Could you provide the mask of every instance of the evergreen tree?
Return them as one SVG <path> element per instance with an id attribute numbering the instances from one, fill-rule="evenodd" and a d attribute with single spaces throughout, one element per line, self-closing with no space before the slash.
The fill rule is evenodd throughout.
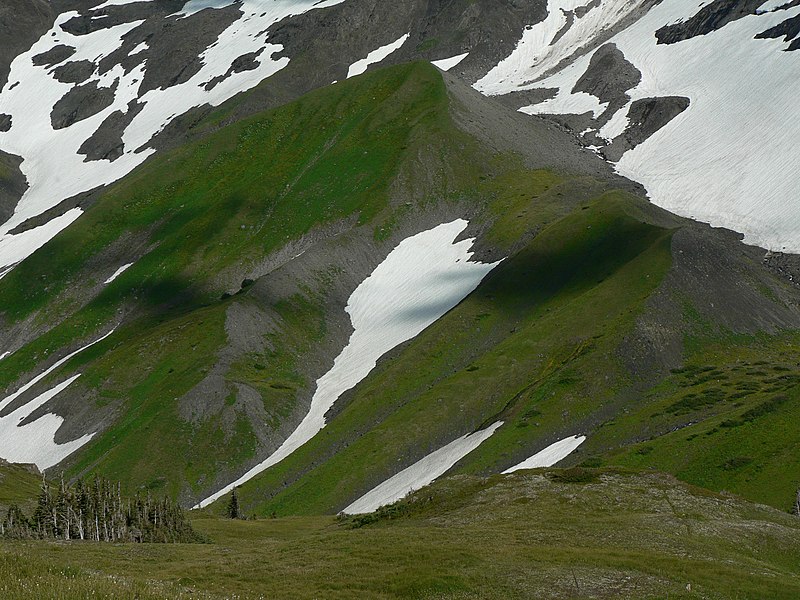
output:
<path id="1" fill-rule="evenodd" d="M 18 505 L 12 504 L 9 508 L 5 517 L 0 523 L 0 537 L 13 538 L 28 538 L 32 537 L 32 532 L 30 528 L 30 523 Z"/>
<path id="2" fill-rule="evenodd" d="M 33 516 L 29 522 L 19 507 L 12 506 L 5 518 L 0 521 L 0 538 L 13 538 L 36 537 L 45 539 L 84 540 L 121 542 L 190 542 L 199 540 L 179 504 L 166 497 L 155 499 L 148 493 L 144 498 L 139 493 L 132 499 L 123 498 L 120 482 L 113 483 L 97 476 L 89 485 L 80 480 L 70 487 L 61 476 L 55 496 L 44 477 Z"/>
<path id="3" fill-rule="evenodd" d="M 227 507 L 226 514 L 228 518 L 233 519 L 240 519 L 241 515 L 237 491 L 235 486 L 232 491 L 230 499 Z"/>
<path id="4" fill-rule="evenodd" d="M 56 536 L 56 525 L 53 518 L 54 504 L 47 482 L 43 474 L 42 479 L 42 483 L 39 494 L 37 498 L 37 505 L 34 513 L 33 520 L 34 527 L 39 537 L 48 538 Z"/>

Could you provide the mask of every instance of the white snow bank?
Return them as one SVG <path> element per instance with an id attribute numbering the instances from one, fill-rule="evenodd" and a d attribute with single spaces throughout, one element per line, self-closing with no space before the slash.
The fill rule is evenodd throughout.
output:
<path id="1" fill-rule="evenodd" d="M 347 78 L 359 75 L 365 72 L 370 65 L 378 63 L 382 61 L 394 52 L 401 48 L 409 37 L 409 34 L 405 34 L 394 42 L 379 48 L 369 53 L 365 58 L 355 62 L 349 68 Z"/>
<path id="2" fill-rule="evenodd" d="M 487 95 L 505 94 L 520 89 L 530 89 L 532 82 L 541 77 L 578 52 L 585 46 L 644 4 L 644 0 L 601 0 L 598 5 L 593 6 L 594 0 L 548 0 L 548 15 L 543 21 L 528 27 L 512 53 L 473 85 L 476 89 Z M 575 14 L 578 9 L 586 9 L 590 9 L 580 17 Z M 565 28 L 571 20 L 571 26 Z"/>
<path id="3" fill-rule="evenodd" d="M 54 440 L 56 433 L 65 420 L 54 414 L 47 414 L 24 426 L 20 424 L 37 409 L 53 398 L 79 378 L 81 374 L 77 374 L 40 395 L 32 401 L 0 419 L 0 456 L 11 462 L 35 464 L 41 471 L 58 463 L 92 439 L 95 433 L 88 434 L 64 444 L 56 444 Z"/>
<path id="4" fill-rule="evenodd" d="M 646 30 L 678 15 L 692 15 L 692 2 L 674 0 L 655 7 L 647 17 L 613 40 L 644 75 L 641 84 L 631 92 L 632 101 L 645 97 L 676 95 L 690 98 L 690 107 L 639 146 L 623 155 L 615 167 L 620 174 L 643 183 L 654 203 L 678 214 L 744 233 L 746 242 L 775 250 L 800 252 L 800 211 L 795 200 L 800 186 L 800 163 L 797 156 L 797 141 L 800 137 L 800 120 L 796 119 L 800 86 L 800 61 L 797 53 L 784 51 L 788 44 L 781 39 L 755 39 L 756 34 L 800 13 L 800 6 L 789 11 L 745 17 L 714 32 L 673 45 L 659 45 L 645 35 Z M 668 11 L 668 7 L 682 8 L 682 13 Z M 629 105 L 620 110 L 627 114 Z"/>
<path id="5" fill-rule="evenodd" d="M 549 467 L 559 462 L 565 458 L 581 445 L 586 440 L 586 436 L 571 436 L 552 444 L 524 461 L 504 471 L 503 474 L 511 473 L 519 470 L 536 468 Z"/>
<path id="6" fill-rule="evenodd" d="M 132 56 L 138 54 L 138 53 L 149 49 L 149 46 L 147 42 L 142 42 L 139 44 L 133 49 L 129 52 L 129 56 Z"/>
<path id="7" fill-rule="evenodd" d="M 225 7 L 232 4 L 237 0 L 189 0 L 179 12 L 188 16 L 207 8 L 212 8 L 216 9 Z"/>
<path id="8" fill-rule="evenodd" d="M 342 393 L 352 388 L 365 378 L 385 353 L 417 335 L 465 298 L 498 263 L 488 264 L 470 262 L 473 239 L 454 241 L 468 225 L 467 221 L 459 219 L 403 240 L 352 294 L 346 307 L 354 329 L 348 344 L 336 359 L 332 368 L 320 378 L 307 415 L 298 427 L 269 458 L 197 505 L 203 507 L 282 460 L 308 441 L 325 426 L 325 414 Z"/>
<path id="9" fill-rule="evenodd" d="M 584 92 L 570 93 L 559 90 L 558 95 L 532 107 L 522 107 L 519 111 L 529 114 L 570 114 L 581 115 L 588 112 L 592 112 L 594 119 L 599 116 L 608 108 L 608 103 L 601 103 L 598 98 L 590 94 Z"/>
<path id="10" fill-rule="evenodd" d="M 456 66 L 462 62 L 469 54 L 468 52 L 448 58 L 434 61 L 431 63 L 438 68 L 443 71 L 448 71 Z"/>
<path id="11" fill-rule="evenodd" d="M 366 494 L 345 508 L 342 512 L 346 514 L 360 514 L 372 512 L 383 506 L 401 499 L 410 493 L 428 485 L 449 470 L 453 465 L 475 449 L 495 432 L 504 422 L 498 422 L 485 429 L 462 437 L 439 449 L 395 475 Z"/>
<path id="12" fill-rule="evenodd" d="M 5 416 L 0 417 L 0 457 L 12 462 L 36 464 L 41 471 L 60 462 L 92 439 L 95 433 L 87 434 L 75 440 L 62 444 L 55 444 L 55 435 L 65 420 L 56 414 L 46 414 L 32 422 L 22 425 L 25 420 L 38 409 L 60 393 L 80 377 L 79 373 L 48 390 Z M 76 355 L 111 335 L 113 330 L 97 340 L 79 349 L 65 357 L 23 386 L 16 392 L 0 401 L 0 412 L 25 392 Z"/>
<path id="13" fill-rule="evenodd" d="M 800 13 L 800 6 L 766 13 L 787 3 L 766 2 L 757 15 L 748 15 L 717 30 L 673 44 L 658 44 L 654 33 L 661 27 L 691 19 L 708 1 L 674 0 L 659 3 L 630 25 L 609 39 L 642 74 L 641 83 L 628 93 L 631 98 L 598 133 L 609 140 L 621 134 L 629 124 L 627 115 L 633 101 L 651 97 L 680 96 L 689 98 L 690 106 L 646 141 L 624 154 L 615 167 L 620 174 L 644 184 L 653 203 L 677 214 L 744 233 L 746 242 L 774 250 L 800 252 L 800 209 L 794 199 L 800 186 L 796 142 L 800 135 L 800 120 L 796 119 L 800 84 L 800 63 L 797 52 L 785 52 L 788 43 L 782 39 L 756 39 L 756 35 Z M 589 52 L 554 73 L 554 67 L 592 39 L 602 39 L 609 23 L 626 17 L 632 21 L 640 1 L 603 0 L 581 18 L 575 17 L 571 27 L 558 40 L 556 34 L 567 21 L 567 13 L 584 0 L 549 0 L 547 20 L 528 29 L 514 52 L 474 86 L 485 94 L 498 94 L 533 88 L 558 88 L 556 98 L 520 109 L 529 114 L 567 114 L 592 110 L 596 116 L 607 107 L 581 93 L 572 93 L 575 83 L 584 74 L 595 51 Z"/>
<path id="14" fill-rule="evenodd" d="M 93 10 L 98 10 L 109 7 L 116 6 L 120 6 L 137 2 L 150 1 L 154 0 L 107 0 L 106 2 L 100 5 L 96 6 Z"/>
<path id="15" fill-rule="evenodd" d="M 119 267 L 106 281 L 105 279 L 104 285 L 109 284 L 117 278 L 125 271 L 135 263 L 129 263 Z"/>

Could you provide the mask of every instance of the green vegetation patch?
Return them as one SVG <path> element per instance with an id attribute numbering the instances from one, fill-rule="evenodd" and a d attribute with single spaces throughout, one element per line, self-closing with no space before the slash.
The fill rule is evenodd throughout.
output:
<path id="1" fill-rule="evenodd" d="M 193 523 L 212 543 L 177 545 L 119 545 L 90 543 L 65 546 L 30 542 L 0 544 L 0 592 L 11 599 L 31 597 L 24 592 L 46 584 L 65 600 L 83 598 L 96 589 L 95 597 L 129 598 L 141 590 L 140 598 L 261 598 L 478 598 L 495 599 L 603 597 L 628 598 L 793 599 L 800 595 L 800 570 L 796 558 L 800 545 L 800 520 L 778 511 L 688 486 L 661 474 L 624 473 L 602 469 L 592 483 L 560 482 L 545 471 L 484 478 L 463 476 L 447 478 L 409 497 L 377 518 L 293 517 L 252 521 L 200 518 Z M 105 584 L 112 578 L 118 592 L 115 596 Z"/>

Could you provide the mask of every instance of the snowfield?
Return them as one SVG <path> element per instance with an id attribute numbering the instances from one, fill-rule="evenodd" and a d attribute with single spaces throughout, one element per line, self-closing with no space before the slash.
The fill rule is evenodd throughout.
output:
<path id="1" fill-rule="evenodd" d="M 0 457 L 10 462 L 35 464 L 42 471 L 57 464 L 91 440 L 96 433 L 90 433 L 64 444 L 55 444 L 55 435 L 65 420 L 56 414 L 46 414 L 31 422 L 24 423 L 34 412 L 51 400 L 77 380 L 81 374 L 76 374 L 66 380 L 45 391 L 32 400 L 0 418 Z M 0 401 L 0 414 L 19 397 L 72 358 L 83 351 L 110 336 L 114 329 L 97 340 L 73 352 L 60 360 L 12 394 Z"/>
<path id="2" fill-rule="evenodd" d="M 504 423 L 497 422 L 486 429 L 464 436 L 437 450 L 395 475 L 366 494 L 345 508 L 342 512 L 346 514 L 360 514 L 373 512 L 382 506 L 390 504 L 405 497 L 410 493 L 428 485 L 446 472 L 461 459 L 474 450 L 487 439 Z"/>
<path id="3" fill-rule="evenodd" d="M 346 307 L 354 329 L 348 344 L 335 360 L 332 368 L 319 379 L 308 414 L 297 428 L 269 458 L 197 505 L 202 508 L 288 456 L 310 439 L 325 426 L 325 415 L 342 393 L 354 387 L 370 373 L 381 356 L 402 343 L 416 336 L 465 298 L 499 262 L 491 264 L 470 262 L 473 239 L 455 241 L 468 225 L 467 221 L 459 219 L 412 236 L 402 241 L 352 294 Z"/>
<path id="4" fill-rule="evenodd" d="M 554 465 L 564 459 L 581 445 L 586 440 L 586 436 L 572 436 L 554 443 L 522 462 L 502 472 L 508 474 L 519 470 L 528 469 L 549 467 Z"/>
<path id="5" fill-rule="evenodd" d="M 476 89 L 487 95 L 499 95 L 522 89 L 531 89 L 529 83 L 541 78 L 578 53 L 598 37 L 625 18 L 632 14 L 644 4 L 644 0 L 601 0 L 597 2 L 590 0 L 548 0 L 548 16 L 541 22 L 528 27 L 513 52 L 473 85 Z M 578 9 L 588 10 L 583 16 L 576 15 Z"/>
<path id="6" fill-rule="evenodd" d="M 800 187 L 800 159 L 795 147 L 800 131 L 797 109 L 800 95 L 800 52 L 784 52 L 790 43 L 782 39 L 756 39 L 757 34 L 800 14 L 800 6 L 778 9 L 788 3 L 766 3 L 759 11 L 711 32 L 671 44 L 658 44 L 654 33 L 661 27 L 690 19 L 709 1 L 672 0 L 658 4 L 644 14 L 639 3 L 626 0 L 602 0 L 598 5 L 584 0 L 549 0 L 546 20 L 527 29 L 514 52 L 474 85 L 479 91 L 493 95 L 534 88 L 557 89 L 557 97 L 520 109 L 528 114 L 582 114 L 591 112 L 596 119 L 608 106 L 585 92 L 572 92 L 577 81 L 585 72 L 595 51 L 588 42 L 612 42 L 643 75 L 640 84 L 628 92 L 629 100 L 598 133 L 610 142 L 628 127 L 627 113 L 635 100 L 676 95 L 690 99 L 690 107 L 616 162 L 617 172 L 644 185 L 654 203 L 677 214 L 744 233 L 746 242 L 773 250 L 800 252 L 800 209 L 794 200 Z M 632 23 L 614 35 L 611 26 L 626 18 Z M 580 5 L 589 11 L 580 17 L 573 13 Z"/>
<path id="7" fill-rule="evenodd" d="M 710 1 L 672 0 L 648 8 L 646 0 L 548 0 L 548 17 L 522 31 L 516 48 L 475 83 L 476 89 L 490 96 L 535 88 L 556 89 L 557 97 L 520 109 L 527 113 L 603 115 L 609 105 L 587 93 L 571 91 L 599 46 L 611 42 L 642 74 L 642 82 L 629 93 L 629 102 L 592 131 L 609 141 L 626 131 L 629 106 L 638 99 L 678 95 L 690 99 L 690 107 L 616 163 L 618 172 L 645 185 L 654 203 L 676 213 L 745 233 L 747 241 L 775 250 L 800 251 L 800 210 L 793 200 L 800 178 L 794 143 L 800 132 L 800 119 L 793 118 L 800 89 L 800 52 L 784 52 L 790 42 L 783 39 L 755 39 L 756 35 L 800 14 L 800 7 L 778 0 L 768 1 L 754 13 L 711 32 L 673 44 L 656 44 L 655 30 L 689 19 Z M 30 50 L 14 59 L 8 83 L 0 94 L 0 113 L 12 116 L 11 130 L 0 134 L 0 150 L 23 157 L 22 168 L 30 186 L 9 222 L 0 225 L 0 274 L 4 274 L 79 217 L 81 209 L 66 210 L 43 225 L 23 233 L 11 234 L 15 227 L 67 199 L 125 176 L 153 153 L 147 143 L 177 117 L 202 104 L 216 106 L 283 69 L 291 58 L 273 58 L 283 47 L 269 42 L 267 28 L 287 17 L 340 4 L 346 0 L 242 0 L 241 15 L 202 54 L 202 69 L 187 81 L 140 95 L 139 88 L 149 68 L 145 41 L 129 52 L 143 59 L 126 71 L 120 64 L 101 76 L 96 72 L 82 85 L 97 84 L 101 90 L 113 90 L 113 103 L 92 116 L 55 130 L 49 119 L 54 106 L 76 85 L 57 81 L 53 72 L 56 66 L 34 65 L 33 58 L 61 44 L 76 49 L 69 62 L 85 60 L 96 64 L 123 44 L 123 38 L 143 22 L 135 21 L 77 36 L 64 31 L 63 24 L 81 13 L 74 11 L 59 15 L 54 26 Z M 134 99 L 143 107 L 122 132 L 123 154 L 115 160 L 86 160 L 77 150 L 115 110 L 127 114 Z M 402 47 L 411 35 L 407 33 L 350 65 L 348 77 L 362 73 Z M 235 5 L 232 0 L 190 0 L 172 18 L 189 19 L 201 10 Z M 255 69 L 229 73 L 234 59 L 258 51 Z M 468 56 L 469 52 L 433 62 L 443 70 L 452 69 Z M 135 0 L 108 0 L 94 10 L 133 4 Z"/>

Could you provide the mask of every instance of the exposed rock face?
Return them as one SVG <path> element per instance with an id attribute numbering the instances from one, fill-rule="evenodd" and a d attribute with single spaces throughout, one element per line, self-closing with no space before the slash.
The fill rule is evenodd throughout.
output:
<path id="1" fill-rule="evenodd" d="M 608 106 L 598 122 L 601 126 L 618 110 L 624 106 L 630 99 L 626 92 L 638 85 L 641 80 L 641 73 L 635 66 L 625 59 L 624 54 L 613 44 L 609 43 L 601 47 L 593 54 L 588 68 L 576 83 L 572 90 L 573 92 L 582 92 L 593 95 Z"/>
<path id="2" fill-rule="evenodd" d="M 784 21 L 780 24 L 761 33 L 756 36 L 757 39 L 774 38 L 783 38 L 784 41 L 791 42 L 786 50 L 792 51 L 800 49 L 800 20 L 800 14 Z"/>
<path id="3" fill-rule="evenodd" d="M 623 133 L 612 141 L 603 151 L 603 155 L 609 160 L 618 161 L 624 153 L 645 141 L 656 132 L 689 107 L 690 103 L 688 98 L 676 96 L 668 96 L 637 100 L 631 104 L 628 114 L 628 125 Z"/>
<path id="4" fill-rule="evenodd" d="M 0 92 L 4 88 L 7 82 L 11 63 L 15 57 L 29 48 L 50 26 L 55 16 L 50 3 L 44 0 L 4 0 L 0 5 L 0 59 Z"/>
<path id="5" fill-rule="evenodd" d="M 142 105 L 133 100 L 128 106 L 126 112 L 116 111 L 107 117 L 93 135 L 86 140 L 78 150 L 79 154 L 84 154 L 89 161 L 106 160 L 113 162 L 123 155 L 124 143 L 122 139 L 122 133 L 135 117 L 143 109 Z"/>
<path id="6" fill-rule="evenodd" d="M 754 13 L 764 3 L 759 0 L 715 0 L 700 10 L 690 19 L 676 24 L 663 27 L 655 32 L 658 42 L 664 44 L 673 44 L 697 36 L 704 35 L 717 30 L 732 22 Z"/>
<path id="7" fill-rule="evenodd" d="M 53 69 L 53 76 L 59 81 L 63 83 L 80 84 L 84 82 L 92 76 L 96 68 L 95 64 L 88 60 L 82 60 L 80 61 L 68 62 Z"/>
<path id="8" fill-rule="evenodd" d="M 8 154 L 0 151 L 0 220 L 4 221 L 10 218 L 19 199 L 24 193 L 28 186 L 26 179 L 19 168 L 22 161 L 20 157 Z"/>
<path id="9" fill-rule="evenodd" d="M 63 44 L 59 44 L 44 52 L 33 57 L 32 61 L 34 66 L 39 66 L 50 67 L 62 63 L 75 54 L 77 48 Z"/>
<path id="10" fill-rule="evenodd" d="M 56 130 L 66 128 L 77 122 L 84 120 L 100 112 L 113 104 L 117 85 L 110 87 L 100 87 L 96 81 L 87 84 L 79 86 L 73 88 L 56 103 L 51 114 L 52 127 Z"/>

